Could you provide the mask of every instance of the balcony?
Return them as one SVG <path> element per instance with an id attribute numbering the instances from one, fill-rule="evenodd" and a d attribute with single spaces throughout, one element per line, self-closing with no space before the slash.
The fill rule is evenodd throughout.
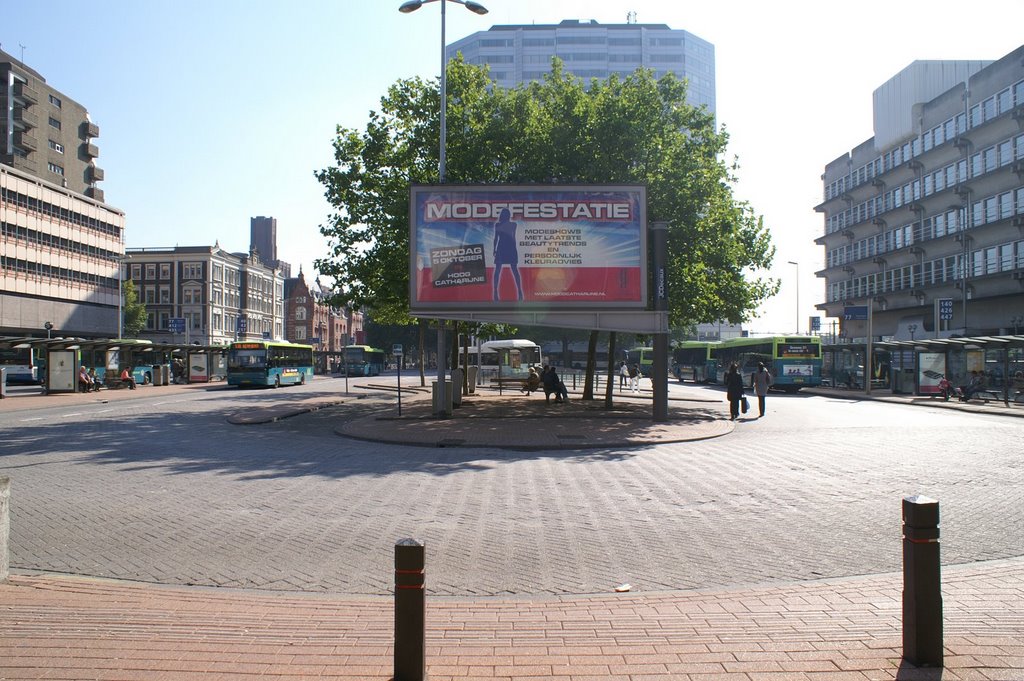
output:
<path id="1" fill-rule="evenodd" d="M 24 83 L 16 82 L 14 85 L 14 96 L 15 100 L 19 100 L 25 104 L 30 105 L 39 104 L 38 92 Z"/>
<path id="2" fill-rule="evenodd" d="M 94 165 L 89 165 L 90 180 L 93 182 L 103 181 L 105 178 L 104 170 Z"/>
<path id="3" fill-rule="evenodd" d="M 91 138 L 100 137 L 99 126 L 91 122 L 87 121 L 82 123 L 81 129 L 81 133 L 84 137 Z"/>
<path id="4" fill-rule="evenodd" d="M 37 139 L 26 131 L 15 131 L 13 141 L 15 146 L 20 148 L 26 151 L 33 152 L 38 150 L 38 143 Z"/>
<path id="5" fill-rule="evenodd" d="M 104 201 L 104 191 L 96 187 L 87 187 L 86 190 L 85 195 L 97 201 L 102 202 Z"/>
<path id="6" fill-rule="evenodd" d="M 97 146 L 93 144 L 87 142 L 82 144 L 82 152 L 87 156 L 91 158 L 97 158 L 99 155 L 99 151 Z"/>
<path id="7" fill-rule="evenodd" d="M 13 112 L 13 118 L 15 126 L 15 129 L 29 129 L 38 127 L 38 117 L 25 109 L 16 107 Z"/>

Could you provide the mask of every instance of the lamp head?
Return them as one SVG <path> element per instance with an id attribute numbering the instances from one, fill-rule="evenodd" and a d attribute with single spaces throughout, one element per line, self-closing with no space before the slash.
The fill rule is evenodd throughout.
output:
<path id="1" fill-rule="evenodd" d="M 472 0 L 465 0 L 464 4 L 467 9 L 479 15 L 484 15 L 488 13 L 488 9 L 482 5 Z"/>
<path id="2" fill-rule="evenodd" d="M 423 4 L 422 0 L 408 0 L 399 7 L 399 11 L 403 13 L 410 13 L 415 11 L 419 9 Z"/>

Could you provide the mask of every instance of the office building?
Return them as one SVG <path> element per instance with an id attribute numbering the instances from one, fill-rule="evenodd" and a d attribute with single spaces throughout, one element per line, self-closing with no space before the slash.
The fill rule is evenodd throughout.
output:
<path id="1" fill-rule="evenodd" d="M 100 134 L 84 107 L 48 85 L 42 76 L 4 52 L 0 52 L 0 335 L 46 336 L 45 324 L 50 323 L 53 336 L 110 337 L 118 334 L 119 283 L 118 264 L 124 253 L 124 212 L 104 204 L 104 194 L 97 184 L 103 177 L 103 171 L 94 164 L 99 152 L 93 141 Z"/>
<path id="2" fill-rule="evenodd" d="M 491 78 L 499 87 L 512 88 L 520 84 L 541 80 L 550 70 L 552 56 L 562 59 L 565 70 L 589 82 L 593 78 L 604 80 L 614 73 L 624 78 L 642 67 L 653 70 L 656 79 L 670 72 L 689 81 L 688 103 L 715 111 L 715 56 L 712 44 L 684 30 L 670 29 L 666 24 L 600 24 L 595 21 L 564 20 L 556 25 L 496 25 L 485 31 L 475 33 L 447 46 L 446 55 L 450 59 L 461 53 L 468 64 L 489 65 Z"/>
<path id="3" fill-rule="evenodd" d="M 255 251 L 264 263 L 281 270 L 282 276 L 286 279 L 291 278 L 291 265 L 277 258 L 277 220 L 273 217 L 258 216 L 250 218 L 250 252 Z"/>
<path id="4" fill-rule="evenodd" d="M 222 249 L 218 243 L 212 246 L 128 249 L 126 253 L 127 272 L 147 310 L 147 325 L 139 337 L 156 341 L 210 345 L 221 345 L 237 340 L 284 339 L 284 279 L 279 270 L 264 264 L 258 253 L 233 253 Z"/>
<path id="5" fill-rule="evenodd" d="M 1021 328 L 1024 309 L 1024 45 L 997 61 L 916 61 L 874 92 L 874 137 L 828 164 L 823 175 L 824 201 L 815 208 L 824 215 L 825 233 L 815 241 L 825 248 L 825 268 L 817 274 L 826 280 L 827 301 L 816 306 L 828 316 L 840 318 L 846 338 L 865 337 L 867 332 L 864 320 L 843 320 L 848 308 L 871 308 L 872 336 L 899 340 L 965 335 L 969 336 L 1013 333 Z"/>

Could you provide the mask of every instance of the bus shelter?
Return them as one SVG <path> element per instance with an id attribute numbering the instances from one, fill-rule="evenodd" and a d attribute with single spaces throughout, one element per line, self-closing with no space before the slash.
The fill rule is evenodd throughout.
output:
<path id="1" fill-rule="evenodd" d="M 225 377 L 224 346 L 205 346 L 188 344 L 159 343 L 141 339 L 96 339 L 70 338 L 0 337 L 0 349 L 24 351 L 31 360 L 38 363 L 38 379 L 49 392 L 72 392 L 78 389 L 77 376 L 80 367 L 92 368 L 101 381 L 112 372 L 116 375 L 124 368 L 130 369 L 137 383 L 161 385 L 171 382 L 173 373 L 172 366 L 176 358 L 182 361 L 184 379 L 204 381 Z"/>
<path id="2" fill-rule="evenodd" d="M 985 393 L 1000 395 L 1006 404 L 1017 399 L 1024 390 L 1024 335 L 987 336 L 944 338 L 901 341 L 879 341 L 872 345 L 881 352 L 888 352 L 891 359 L 892 391 L 920 395 L 931 395 L 940 393 L 939 383 L 944 376 L 955 386 L 966 386 L 974 373 L 980 374 Z"/>

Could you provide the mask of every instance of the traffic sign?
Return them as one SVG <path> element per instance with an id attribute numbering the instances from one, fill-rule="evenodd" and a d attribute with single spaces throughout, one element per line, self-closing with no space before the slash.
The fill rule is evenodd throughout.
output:
<path id="1" fill-rule="evenodd" d="M 321 338 L 319 337 L 311 337 L 308 339 L 309 343 L 309 344 L 316 345 L 320 344 L 321 342 Z"/>
<path id="2" fill-rule="evenodd" d="M 393 344 L 392 350 L 392 354 L 397 357 L 403 355 L 403 346 L 400 344 Z"/>
<path id="3" fill-rule="evenodd" d="M 944 298 L 938 299 L 939 311 L 939 319 L 945 321 L 951 321 L 953 318 L 953 304 L 954 302 L 952 298 Z"/>
<path id="4" fill-rule="evenodd" d="M 866 306 L 844 306 L 844 320 L 849 321 L 853 321 L 868 320 L 868 307 Z"/>
<path id="5" fill-rule="evenodd" d="M 247 333 L 247 318 L 243 317 L 238 317 L 236 324 L 236 331 L 239 333 Z"/>
<path id="6" fill-rule="evenodd" d="M 185 318 L 176 317 L 168 319 L 168 329 L 171 333 L 180 334 L 185 333 Z"/>

